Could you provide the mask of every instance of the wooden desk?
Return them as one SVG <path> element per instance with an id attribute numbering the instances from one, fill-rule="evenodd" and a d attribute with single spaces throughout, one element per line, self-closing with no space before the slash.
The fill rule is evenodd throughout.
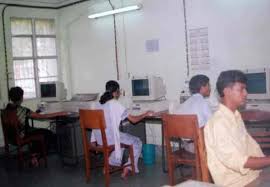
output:
<path id="1" fill-rule="evenodd" d="M 143 121 L 136 125 L 133 125 L 129 123 L 125 124 L 120 126 L 120 130 L 123 132 L 128 133 L 135 136 L 139 137 L 143 143 L 143 144 L 147 143 L 146 140 L 146 123 L 147 125 L 146 121 L 156 122 L 161 124 L 162 125 L 156 124 L 160 126 L 161 130 L 161 139 L 162 139 L 161 143 L 162 153 L 161 151 L 162 157 L 162 169 L 164 173 L 168 173 L 166 165 L 165 155 L 164 134 L 164 129 L 162 123 L 162 119 L 161 114 L 169 112 L 167 110 L 159 113 L 158 114 L 160 115 L 146 117 Z M 138 134 L 138 133 L 143 133 L 139 135 Z M 142 123 L 144 124 L 141 124 Z"/>
<path id="2" fill-rule="evenodd" d="M 69 113 L 68 115 L 45 119 L 32 119 L 32 126 L 34 126 L 34 120 L 40 121 L 48 121 L 50 124 L 50 126 L 54 125 L 55 127 L 55 131 L 57 138 L 57 153 L 60 155 L 61 159 L 63 165 L 76 165 L 79 163 L 79 159 L 83 154 L 83 148 L 81 135 L 81 131 L 79 123 L 79 114 L 77 113 Z"/>
<path id="3" fill-rule="evenodd" d="M 258 110 L 243 110 L 245 111 L 241 111 L 241 115 L 243 120 L 245 123 L 245 124 L 249 125 L 250 124 L 254 124 L 255 126 L 259 126 L 255 124 L 268 123 L 269 125 L 269 129 L 270 127 L 270 112 L 266 111 Z"/>
<path id="4" fill-rule="evenodd" d="M 164 114 L 168 113 L 167 109 L 166 111 L 159 112 L 158 115 L 149 117 L 146 117 L 145 120 L 148 120 L 161 122 L 161 137 L 162 141 L 161 139 L 162 143 L 161 141 L 162 153 L 162 169 L 165 174 L 166 172 L 167 174 L 168 170 L 166 166 L 166 159 L 165 150 L 165 146 L 164 141 L 165 143 L 164 134 L 164 127 L 162 121 L 162 114 Z"/>
<path id="5" fill-rule="evenodd" d="M 248 131 L 253 138 L 259 143 L 262 149 L 266 148 L 270 148 L 270 112 L 266 111 L 256 110 L 247 110 L 241 112 L 242 118 L 246 126 Z"/>

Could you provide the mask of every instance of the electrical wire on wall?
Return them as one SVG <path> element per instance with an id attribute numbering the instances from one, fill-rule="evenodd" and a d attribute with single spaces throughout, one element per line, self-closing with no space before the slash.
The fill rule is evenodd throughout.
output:
<path id="1" fill-rule="evenodd" d="M 186 2 L 187 1 L 183 0 L 183 4 L 184 18 L 185 34 L 185 43 L 186 59 L 187 75 L 188 78 L 190 73 L 189 58 L 189 53 L 188 38 L 187 24 L 186 9 Z"/>
<path id="2" fill-rule="evenodd" d="M 116 24 L 115 15 L 113 15 L 114 31 L 114 36 L 115 52 L 115 60 L 116 66 L 117 76 L 117 80 L 121 79 L 120 78 L 119 73 L 119 69 L 118 56 L 118 52 L 117 39 L 117 35 Z M 110 5 L 113 11 L 115 9 L 111 2 L 111 0 L 108 0 Z"/>
<path id="3" fill-rule="evenodd" d="M 125 21 L 125 16 L 122 16 L 123 33 L 124 43 L 124 48 L 125 62 L 125 68 L 126 66 L 125 72 L 128 72 L 128 68 L 127 57 L 127 40 Z M 130 73 L 128 73 L 128 78 L 130 78 Z M 123 7 L 123 0 L 121 2 Z"/>
<path id="4" fill-rule="evenodd" d="M 6 4 L 2 10 L 2 15 L 1 13 L 2 17 L 2 21 L 3 35 L 4 49 L 5 65 L 6 72 L 5 73 L 7 81 L 6 85 L 7 87 L 8 92 L 9 90 L 9 81 L 8 83 L 9 77 L 8 67 L 7 58 L 7 54 L 6 41 L 5 28 L 5 24 L 4 17 L 5 9 L 9 6 L 7 5 Z"/>

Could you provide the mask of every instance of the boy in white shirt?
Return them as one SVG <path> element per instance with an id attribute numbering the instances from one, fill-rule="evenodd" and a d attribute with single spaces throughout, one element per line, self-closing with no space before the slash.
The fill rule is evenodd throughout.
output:
<path id="1" fill-rule="evenodd" d="M 189 89 L 191 94 L 192 94 L 190 98 L 186 100 L 183 104 L 181 104 L 179 108 L 175 110 L 175 114 L 196 114 L 198 118 L 198 123 L 200 128 L 204 126 L 212 114 L 211 108 L 205 99 L 206 98 L 210 96 L 211 88 L 210 89 L 209 79 L 207 76 L 203 75 L 196 75 L 191 78 L 191 79 L 189 83 Z"/>
<path id="2" fill-rule="evenodd" d="M 211 90 L 209 82 L 209 78 L 207 76 L 199 74 L 192 77 L 189 83 L 189 88 L 190 92 L 192 95 L 182 104 L 175 110 L 174 114 L 193 114 L 197 115 L 198 120 L 198 124 L 200 128 L 204 127 L 208 120 L 212 115 L 212 112 L 210 107 L 205 98 L 209 97 L 210 95 Z M 183 145 L 184 149 L 190 152 L 194 152 L 194 143 L 189 140 L 183 140 Z"/>

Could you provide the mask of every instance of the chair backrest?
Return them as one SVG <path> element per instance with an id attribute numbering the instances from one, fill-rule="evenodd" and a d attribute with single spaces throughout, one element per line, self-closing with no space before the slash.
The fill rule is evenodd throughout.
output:
<path id="1" fill-rule="evenodd" d="M 19 127 L 21 124 L 19 120 L 18 120 L 16 108 L 12 109 L 2 109 L 1 112 L 1 116 L 2 128 L 4 137 L 5 145 L 12 144 L 14 144 L 19 145 L 21 141 L 21 138 L 19 134 Z"/>
<path id="2" fill-rule="evenodd" d="M 195 153 L 198 155 L 201 171 L 201 180 L 205 182 L 211 182 L 211 177 L 207 166 L 207 162 L 206 151 L 204 141 L 203 128 L 199 128 L 198 124 L 197 115 L 182 115 L 168 114 L 164 114 L 162 117 L 164 128 L 165 141 L 167 141 L 166 145 L 168 145 L 171 138 L 185 138 L 192 139 L 194 142 Z"/>
<path id="3" fill-rule="evenodd" d="M 197 116 L 195 115 L 181 115 L 169 114 L 165 114 L 162 116 L 164 127 L 165 127 L 164 130 L 166 136 L 170 138 L 176 137 L 184 138 L 188 138 L 194 140 L 197 138 L 198 134 L 198 123 Z"/>
<path id="4" fill-rule="evenodd" d="M 103 110 L 93 110 L 85 109 L 81 109 L 79 110 L 80 118 L 80 124 L 82 131 L 83 135 L 83 139 L 85 137 L 87 137 L 86 132 L 87 129 L 99 129 L 101 132 L 102 139 L 103 145 L 107 146 L 107 140 L 105 131 L 106 127 L 105 119 Z"/>
<path id="5" fill-rule="evenodd" d="M 199 137 L 198 144 L 198 149 L 200 157 L 200 159 L 202 179 L 203 182 L 213 183 L 213 181 L 210 172 L 208 168 L 207 161 L 207 156 L 205 144 L 204 139 L 204 133 L 203 129 L 205 128 L 201 127 L 203 128 L 199 128 L 199 134 L 198 139 Z"/>

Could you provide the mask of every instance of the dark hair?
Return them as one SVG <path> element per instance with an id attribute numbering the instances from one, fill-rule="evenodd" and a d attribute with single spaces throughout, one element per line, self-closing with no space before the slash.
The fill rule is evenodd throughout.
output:
<path id="1" fill-rule="evenodd" d="M 221 72 L 217 80 L 216 87 L 218 92 L 220 96 L 220 97 L 224 97 L 224 93 L 223 92 L 224 88 L 232 86 L 233 84 L 237 82 L 241 83 L 246 84 L 247 80 L 247 79 L 244 73 L 238 70 L 227 70 L 229 71 L 225 71 Z"/>
<path id="2" fill-rule="evenodd" d="M 101 96 L 100 101 L 99 99 L 100 104 L 104 104 L 108 101 L 112 99 L 113 99 L 113 92 L 117 91 L 117 89 L 118 91 L 120 87 L 119 84 L 115 81 L 111 80 L 107 82 L 105 87 L 106 89 L 105 93 Z"/>
<path id="3" fill-rule="evenodd" d="M 199 93 L 202 86 L 206 86 L 207 84 L 208 82 L 209 84 L 209 78 L 207 76 L 203 75 L 199 74 L 201 75 L 197 75 L 193 76 L 189 82 L 189 89 L 192 95 L 193 94 Z"/>
<path id="4" fill-rule="evenodd" d="M 24 92 L 22 88 L 20 87 L 12 87 L 11 89 L 10 87 L 9 94 L 9 99 L 14 103 L 18 102 L 19 101 L 23 98 Z"/>

